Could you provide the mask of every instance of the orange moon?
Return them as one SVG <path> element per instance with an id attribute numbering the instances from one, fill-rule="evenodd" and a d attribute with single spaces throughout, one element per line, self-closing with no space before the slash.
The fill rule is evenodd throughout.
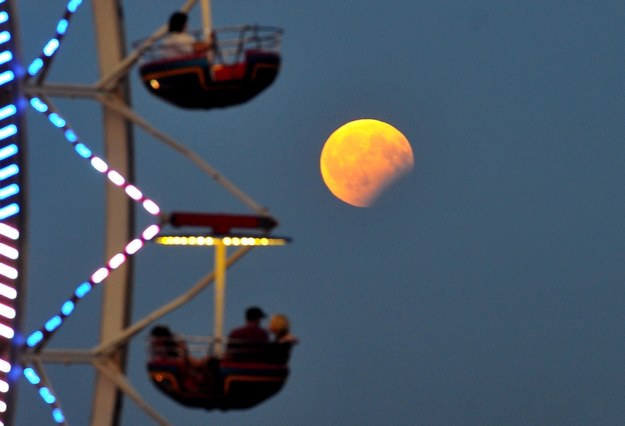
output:
<path id="1" fill-rule="evenodd" d="M 332 194 L 344 202 L 357 207 L 370 207 L 387 188 L 412 169 L 414 162 L 413 152 L 410 144 L 404 135 L 394 127 L 384 122 L 372 119 L 360 119 L 345 124 L 332 133 L 325 143 L 321 153 L 320 162 L 321 175 L 326 185 Z"/>

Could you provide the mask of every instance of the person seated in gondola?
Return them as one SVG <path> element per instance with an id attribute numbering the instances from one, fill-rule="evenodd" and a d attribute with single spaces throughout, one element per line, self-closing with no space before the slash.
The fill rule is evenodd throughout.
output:
<path id="1" fill-rule="evenodd" d="M 207 52 L 210 48 L 210 43 L 197 41 L 195 37 L 187 32 L 187 25 L 188 15 L 182 12 L 174 12 L 169 19 L 168 32 L 162 40 L 160 46 L 159 52 L 163 58 L 171 58 L 183 56 L 201 52 Z"/>
<path id="2" fill-rule="evenodd" d="M 269 321 L 269 330 L 274 336 L 274 338 L 269 346 L 268 355 L 268 360 L 270 363 L 283 364 L 287 364 L 290 357 L 292 346 L 298 343 L 298 339 L 290 331 L 290 323 L 288 317 L 282 314 L 273 314 Z"/>
<path id="3" fill-rule="evenodd" d="M 151 361 L 158 364 L 174 362 L 180 369 L 180 384 L 185 392 L 201 392 L 205 394 L 220 394 L 221 384 L 218 376 L 219 364 L 216 358 L 209 356 L 201 358 L 196 358 L 192 356 L 185 342 L 171 331 L 170 328 L 164 325 L 157 325 L 151 330 L 150 337 L 150 345 Z"/>
<path id="4" fill-rule="evenodd" d="M 226 357 L 233 360 L 248 361 L 261 361 L 264 357 L 269 340 L 269 334 L 260 326 L 262 319 L 266 318 L 266 314 L 258 307 L 252 306 L 247 309 L 245 314 L 246 324 L 231 331 L 228 337 Z"/>
<path id="5" fill-rule="evenodd" d="M 185 343 L 180 339 L 174 335 L 168 327 L 163 325 L 156 325 L 151 331 L 151 338 L 150 343 L 151 355 L 153 359 L 159 359 L 178 360 L 186 362 L 188 361 L 188 350 Z"/>

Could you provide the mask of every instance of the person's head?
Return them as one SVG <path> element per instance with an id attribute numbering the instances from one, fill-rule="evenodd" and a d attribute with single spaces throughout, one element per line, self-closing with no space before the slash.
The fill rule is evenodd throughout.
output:
<path id="1" fill-rule="evenodd" d="M 247 308 L 245 315 L 247 323 L 248 322 L 258 323 L 264 318 L 266 318 L 266 314 L 263 312 L 261 308 L 254 306 Z"/>
<path id="2" fill-rule="evenodd" d="M 285 315 L 281 314 L 273 314 L 269 321 L 269 330 L 276 335 L 280 336 L 284 335 L 288 333 L 290 329 L 290 324 L 288 319 Z"/>
<path id="3" fill-rule="evenodd" d="M 182 32 L 185 30 L 188 17 L 185 13 L 181 12 L 176 12 L 171 15 L 169 22 L 169 32 Z"/>
<path id="4" fill-rule="evenodd" d="M 151 330 L 151 334 L 153 337 L 168 338 L 173 337 L 173 334 L 169 328 L 169 327 L 162 325 L 157 325 Z"/>

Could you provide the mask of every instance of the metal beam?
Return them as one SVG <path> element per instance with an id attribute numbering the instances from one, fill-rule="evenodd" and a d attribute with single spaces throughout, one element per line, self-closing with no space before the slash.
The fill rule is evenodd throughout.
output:
<path id="1" fill-rule="evenodd" d="M 93 14 L 95 25 L 100 74 L 106 75 L 114 70 L 125 56 L 125 37 L 123 25 L 121 0 L 99 0 L 92 2 Z M 100 341 L 107 341 L 124 329 L 129 324 L 132 301 L 132 258 L 108 277 L 104 286 L 100 330 Z M 131 128 L 125 119 L 117 113 L 104 106 L 102 111 L 103 117 L 105 151 L 109 165 L 123 175 L 129 181 L 133 181 L 133 157 Z M 131 238 L 133 227 L 133 205 L 128 197 L 111 184 L 107 182 L 106 193 L 106 227 L 105 258 L 109 258 L 118 252 Z M 93 397 L 91 419 L 91 426 L 114 426 L 120 423 L 123 395 L 114 381 L 98 369 Z M 110 362 L 116 370 L 122 373 L 126 371 L 127 344 L 118 347 L 110 356 Z M 127 77 L 122 77 L 109 90 L 122 104 L 129 105 Z"/>

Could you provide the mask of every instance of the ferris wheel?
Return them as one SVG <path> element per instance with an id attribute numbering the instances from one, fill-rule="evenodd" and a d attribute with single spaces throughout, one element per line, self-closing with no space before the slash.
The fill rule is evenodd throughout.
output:
<path id="1" fill-rule="evenodd" d="M 56 84 L 47 82 L 47 74 L 64 37 L 71 33 L 72 20 L 82 6 L 82 0 L 69 0 L 40 55 L 28 63 L 21 60 L 19 27 L 16 18 L 17 0 L 0 0 L 0 425 L 12 425 L 18 415 L 14 407 L 17 386 L 30 385 L 49 409 L 52 424 L 70 424 L 62 404 L 63 396 L 54 391 L 54 378 L 46 372 L 47 363 L 83 364 L 93 366 L 96 376 L 91 409 L 91 425 L 118 425 L 121 419 L 120 401 L 128 397 L 157 424 L 170 424 L 137 390 L 126 374 L 128 343 L 157 320 L 191 300 L 211 283 L 215 286 L 214 334 L 209 343 L 213 382 L 197 381 L 193 390 L 185 387 L 190 375 L 187 359 L 179 355 L 163 356 L 159 341 L 154 341 L 146 375 L 162 393 L 183 405 L 208 409 L 243 409 L 252 407 L 279 392 L 289 373 L 285 360 L 275 362 L 272 352 L 252 361 L 223 354 L 226 350 L 223 330 L 225 271 L 256 246 L 283 245 L 290 240 L 271 234 L 277 223 L 270 213 L 190 149 L 151 125 L 130 107 L 127 73 L 141 61 L 140 73 L 147 90 L 160 99 L 182 108 L 219 108 L 243 104 L 267 88 L 276 77 L 280 64 L 279 45 L 281 29 L 253 26 L 213 29 L 209 0 L 201 1 L 203 28 L 201 37 L 209 47 L 195 53 L 166 58 L 159 56 L 162 40 L 169 30 L 165 24 L 126 53 L 120 0 L 98 0 L 91 3 L 101 79 L 90 85 Z M 105 183 L 105 262 L 77 285 L 60 307 L 51 307 L 51 316 L 36 330 L 23 330 L 27 232 L 26 177 L 28 166 L 25 156 L 25 111 L 28 107 L 46 117 L 51 129 L 72 145 L 71 156 L 90 165 Z M 133 183 L 132 125 L 140 128 L 190 161 L 250 210 L 250 214 L 220 214 L 201 212 L 163 212 L 157 202 Z M 213 246 L 215 251 L 215 269 L 180 295 L 131 324 L 133 278 L 130 266 L 134 257 L 151 241 L 163 244 Z M 99 343 L 95 347 L 78 350 L 49 349 L 47 345 L 57 333 L 62 333 L 64 323 L 97 286 L 102 288 Z M 105 155 L 98 156 L 51 99 L 58 97 L 93 99 L 101 105 Z M 143 210 L 152 220 L 143 230 L 134 230 L 134 210 Z M 186 0 L 179 11 L 189 13 L 198 0 Z M 174 233 L 169 230 L 186 229 L 186 234 Z"/>

